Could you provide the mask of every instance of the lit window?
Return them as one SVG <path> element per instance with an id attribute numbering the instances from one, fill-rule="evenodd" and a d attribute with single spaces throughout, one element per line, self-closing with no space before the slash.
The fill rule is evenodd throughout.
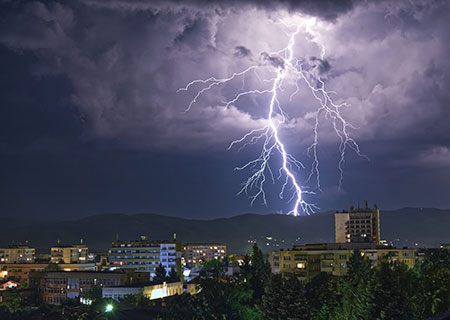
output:
<path id="1" fill-rule="evenodd" d="M 306 267 L 305 263 L 298 263 L 297 266 L 298 269 L 305 269 Z"/>

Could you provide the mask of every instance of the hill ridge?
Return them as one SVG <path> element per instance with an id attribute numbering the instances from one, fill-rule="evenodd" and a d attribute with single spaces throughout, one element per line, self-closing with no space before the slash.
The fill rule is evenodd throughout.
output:
<path id="1" fill-rule="evenodd" d="M 261 248 L 266 252 L 283 248 L 289 248 L 294 244 L 299 244 L 334 241 L 334 220 L 332 212 L 324 213 L 297 217 L 274 213 L 261 215 L 253 213 L 247 213 L 229 217 L 216 218 L 211 220 L 197 219 L 188 219 L 151 213 L 105 213 L 72 220 L 37 223 L 30 225 L 14 225 L 4 229 L 0 236 L 0 245 L 4 245 L 28 241 L 41 252 L 48 252 L 50 247 L 56 244 L 58 239 L 65 244 L 79 243 L 80 238 L 94 251 L 106 252 L 118 233 L 122 240 L 136 240 L 141 235 L 146 235 L 151 239 L 172 239 L 174 232 L 182 243 L 194 242 L 221 242 L 227 244 L 231 253 L 245 253 L 249 251 L 253 241 L 257 241 Z M 403 208 L 395 210 L 381 210 L 381 238 L 390 241 L 398 247 L 419 245 L 425 247 L 438 246 L 442 243 L 450 243 L 450 210 L 431 208 Z"/>

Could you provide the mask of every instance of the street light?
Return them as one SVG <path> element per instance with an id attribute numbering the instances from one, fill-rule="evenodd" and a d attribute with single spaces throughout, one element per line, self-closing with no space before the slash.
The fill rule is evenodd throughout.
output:
<path id="1" fill-rule="evenodd" d="M 112 304 L 108 304 L 107 306 L 106 304 L 105 312 L 111 312 L 113 309 L 113 305 Z"/>

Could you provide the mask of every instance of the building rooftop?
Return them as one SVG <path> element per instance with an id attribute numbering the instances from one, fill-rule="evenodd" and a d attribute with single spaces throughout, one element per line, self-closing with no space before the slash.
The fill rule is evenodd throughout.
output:
<path id="1" fill-rule="evenodd" d="M 222 243 L 187 243 L 182 246 L 226 246 L 226 244 Z"/>
<path id="2" fill-rule="evenodd" d="M 365 249 L 396 249 L 391 246 L 380 245 L 373 243 L 314 243 L 316 244 L 294 245 L 292 250 L 312 251 L 313 250 L 342 250 Z"/>
<path id="3" fill-rule="evenodd" d="M 83 244 L 75 244 L 73 245 L 57 245 L 50 247 L 53 248 L 72 248 L 77 247 L 75 248 L 83 247 L 87 247 L 87 245 Z"/>
<path id="4" fill-rule="evenodd" d="M 31 247 L 30 247 L 27 245 L 6 245 L 8 246 L 4 246 L 0 247 L 0 249 L 35 249 Z"/>
<path id="5" fill-rule="evenodd" d="M 114 286 L 103 286 L 103 288 L 143 288 L 148 286 L 159 285 L 163 284 L 165 282 L 168 284 L 180 282 L 182 281 L 176 280 L 168 280 L 166 281 L 156 281 L 152 282 L 150 281 L 148 282 L 136 283 L 124 285 Z"/>

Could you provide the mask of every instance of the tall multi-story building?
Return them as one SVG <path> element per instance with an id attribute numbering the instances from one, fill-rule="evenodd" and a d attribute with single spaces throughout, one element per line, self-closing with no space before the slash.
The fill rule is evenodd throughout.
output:
<path id="1" fill-rule="evenodd" d="M 292 250 L 271 252 L 270 257 L 270 262 L 273 273 L 280 273 L 284 276 L 296 275 L 302 282 L 307 282 L 317 275 L 322 272 L 330 273 L 337 276 L 342 276 L 347 272 L 348 262 L 352 254 L 354 249 L 360 249 L 362 255 L 366 256 L 374 266 L 381 262 L 397 262 L 404 263 L 409 267 L 413 267 L 418 258 L 417 253 L 417 249 L 401 249 L 391 248 L 374 244 L 354 243 L 325 243 L 323 244 L 312 244 L 301 246 L 294 246 Z"/>
<path id="2" fill-rule="evenodd" d="M 206 260 L 222 260 L 226 257 L 226 253 L 227 249 L 225 244 L 215 243 L 191 243 L 183 245 L 183 257 L 184 263 L 188 268 L 203 264 Z"/>
<path id="3" fill-rule="evenodd" d="M 50 272 L 35 272 L 30 274 L 30 287 L 31 287 L 37 290 L 43 302 L 53 305 L 59 305 L 63 303 L 68 299 L 80 298 L 95 287 L 114 286 L 124 285 L 129 283 L 129 276 L 124 272 L 107 272 L 85 271 L 73 271 L 69 272 L 61 271 L 52 271 Z"/>
<path id="4" fill-rule="evenodd" d="M 28 246 L 16 245 L 11 245 L 0 249 L 0 263 L 16 264 L 17 263 L 21 264 L 22 263 L 35 263 L 35 249 Z"/>
<path id="5" fill-rule="evenodd" d="M 377 244 L 380 243 L 380 233 L 379 210 L 376 208 L 369 208 L 366 201 L 365 208 L 351 208 L 350 211 L 335 212 L 335 235 L 336 243 L 373 243 Z"/>
<path id="6" fill-rule="evenodd" d="M 51 247 L 50 263 L 63 263 L 67 264 L 82 263 L 88 263 L 89 259 L 88 247 L 82 244 L 82 241 L 80 245 L 63 246 Z"/>
<path id="7" fill-rule="evenodd" d="M 175 240 L 171 241 L 149 241 L 146 236 L 141 236 L 140 240 L 132 241 L 116 241 L 112 243 L 112 246 L 109 250 L 108 257 L 111 270 L 120 269 L 132 269 L 138 272 L 149 272 L 152 278 L 155 274 L 156 268 L 161 264 L 166 270 L 167 273 L 173 268 L 178 272 L 176 273 L 181 274 L 181 243 Z"/>

